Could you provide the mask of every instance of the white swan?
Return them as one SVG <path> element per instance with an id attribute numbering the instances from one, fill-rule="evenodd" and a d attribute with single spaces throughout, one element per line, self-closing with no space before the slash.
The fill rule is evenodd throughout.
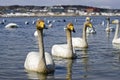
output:
<path id="1" fill-rule="evenodd" d="M 87 27 L 86 33 L 91 34 L 95 34 L 96 32 L 94 27 L 92 25 L 92 29 L 91 27 Z M 87 21 L 91 22 L 91 18 L 90 17 L 86 17 L 86 21 Z"/>
<path id="2" fill-rule="evenodd" d="M 112 32 L 116 30 L 112 27 L 110 27 L 110 19 L 111 18 L 107 17 L 107 26 L 105 30 L 107 31 L 105 32 Z"/>
<path id="3" fill-rule="evenodd" d="M 18 28 L 18 25 L 15 23 L 10 23 L 6 25 L 5 28 Z"/>
<path id="4" fill-rule="evenodd" d="M 52 55 L 55 56 L 63 58 L 75 58 L 75 53 L 73 51 L 72 41 L 71 36 L 72 36 L 71 31 L 75 32 L 74 29 L 74 27 L 72 23 L 69 23 L 66 28 L 66 30 L 65 28 L 66 32 L 67 44 L 61 44 L 53 45 L 52 48 Z"/>
<path id="5" fill-rule="evenodd" d="M 115 20 L 114 21 L 113 19 L 112 24 L 116 24 L 116 29 L 114 37 L 112 41 L 112 43 L 119 44 L 120 44 L 120 38 L 118 38 L 119 31 L 120 23 L 118 19 Z"/>
<path id="6" fill-rule="evenodd" d="M 87 27 L 92 27 L 92 23 L 88 21 L 87 20 L 84 24 L 83 31 L 82 38 L 78 37 L 73 38 L 75 37 L 72 38 L 72 43 L 74 48 L 87 48 L 88 46 L 86 35 L 86 31 Z"/>
<path id="7" fill-rule="evenodd" d="M 36 26 L 38 34 L 38 38 L 39 48 L 39 52 L 30 52 L 27 56 L 25 61 L 24 66 L 26 70 L 31 71 L 42 73 L 47 73 L 54 72 L 54 63 L 52 58 L 50 54 L 46 52 L 44 52 L 44 46 L 43 39 L 43 35 L 44 21 L 43 20 L 39 20 L 36 22 Z"/>

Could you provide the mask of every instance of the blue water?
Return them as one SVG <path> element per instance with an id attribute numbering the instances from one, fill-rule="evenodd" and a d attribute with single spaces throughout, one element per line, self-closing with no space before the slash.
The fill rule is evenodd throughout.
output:
<path id="1" fill-rule="evenodd" d="M 24 62 L 27 55 L 30 51 L 38 51 L 37 40 L 34 36 L 35 28 L 35 24 L 32 24 L 32 21 L 36 21 L 38 19 L 44 19 L 47 25 L 48 20 L 53 22 L 53 27 L 48 29 L 44 30 L 44 37 L 45 51 L 51 53 L 51 47 L 55 44 L 61 44 L 66 43 L 66 40 L 64 28 L 68 22 L 72 22 L 73 23 L 75 27 L 76 33 L 73 33 L 73 36 L 76 37 L 82 36 L 82 32 L 83 22 L 85 21 L 85 17 L 80 17 L 76 16 L 78 17 L 22 17 L 4 18 L 0 18 L 0 21 L 6 20 L 7 21 L 3 23 L 5 24 L 0 24 L 0 79 L 3 80 L 26 80 L 30 79 L 51 80 L 115 80 L 113 79 L 119 80 L 120 78 L 119 73 L 120 75 L 120 48 L 119 44 L 118 47 L 114 47 L 114 45 L 112 45 L 112 40 L 114 35 L 114 31 L 109 34 L 108 35 L 105 31 L 106 25 L 101 25 L 102 20 L 106 22 L 105 17 L 100 17 L 102 16 L 96 17 L 91 17 L 92 19 L 93 24 L 97 32 L 96 34 L 90 34 L 87 36 L 88 40 L 89 48 L 83 51 L 81 50 L 76 51 L 77 57 L 77 59 L 73 60 L 62 59 L 58 58 L 54 58 L 55 64 L 55 73 L 53 74 L 46 75 L 34 73 L 27 73 L 24 68 Z M 19 24 L 19 28 L 13 29 L 5 29 L 5 25 L 9 23 L 12 22 Z M 110 17 L 111 21 L 116 18 L 120 19 L 119 17 Z M 27 26 L 24 21 L 28 21 L 29 23 Z M 115 25 L 111 24 L 112 27 L 115 27 Z"/>

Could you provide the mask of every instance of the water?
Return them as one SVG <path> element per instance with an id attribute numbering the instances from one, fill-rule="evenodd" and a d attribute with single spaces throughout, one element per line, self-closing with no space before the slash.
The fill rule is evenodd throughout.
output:
<path id="1" fill-rule="evenodd" d="M 58 58 L 54 58 L 55 64 L 55 73 L 53 74 L 46 75 L 34 73 L 27 73 L 24 68 L 24 62 L 27 55 L 30 51 L 38 51 L 37 40 L 34 36 L 35 28 L 35 24 L 32 24 L 32 21 L 34 21 L 40 18 L 45 20 L 46 24 L 48 20 L 53 22 L 53 27 L 48 29 L 44 31 L 44 35 L 45 51 L 51 53 L 51 47 L 55 44 L 61 44 L 66 43 L 66 40 L 64 28 L 68 22 L 72 22 L 73 23 L 75 27 L 76 33 L 73 33 L 74 38 L 82 35 L 82 28 L 85 17 L 16 17 L 12 18 L 0 18 L 0 22 L 4 19 L 6 20 L 5 24 L 1 24 L 0 27 L 0 79 L 3 80 L 26 80 L 30 79 L 32 80 L 36 79 L 45 80 L 115 80 L 113 79 L 119 80 L 120 78 L 119 73 L 120 75 L 120 46 L 116 47 L 112 45 L 112 40 L 114 35 L 114 31 L 109 34 L 108 35 L 105 31 L 106 25 L 100 25 L 101 21 L 105 21 L 106 24 L 105 17 L 91 17 L 92 19 L 93 24 L 97 32 L 96 34 L 90 34 L 87 36 L 88 40 L 89 47 L 88 49 L 83 51 L 81 50 L 76 51 L 77 57 L 77 59 L 73 60 L 62 59 Z M 8 23 L 9 23 L 12 22 L 19 24 L 19 28 L 13 29 L 5 29 L 4 26 Z M 111 17 L 111 21 L 112 20 L 116 18 L 120 19 L 119 17 Z M 24 21 L 28 21 L 29 23 L 27 26 Z M 114 25 L 110 25 L 114 27 L 116 26 Z"/>

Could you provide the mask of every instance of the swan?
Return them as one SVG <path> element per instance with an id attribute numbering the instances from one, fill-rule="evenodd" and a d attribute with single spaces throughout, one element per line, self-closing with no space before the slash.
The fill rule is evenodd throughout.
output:
<path id="1" fill-rule="evenodd" d="M 27 71 L 30 71 L 42 73 L 49 73 L 54 72 L 54 62 L 51 55 L 49 53 L 45 52 L 44 51 L 43 35 L 44 21 L 43 20 L 39 20 L 36 22 L 36 26 L 38 34 L 38 38 L 39 48 L 39 52 L 32 52 L 28 53 L 28 54 L 25 61 L 24 66 Z"/>
<path id="2" fill-rule="evenodd" d="M 9 23 L 4 27 L 7 28 L 18 28 L 18 25 L 15 23 Z"/>
<path id="3" fill-rule="evenodd" d="M 92 25 L 92 29 L 91 27 L 87 27 L 86 32 L 86 33 L 91 34 L 95 34 L 96 32 L 94 27 Z M 91 19 L 90 17 L 86 17 L 86 21 L 89 21 L 90 23 Z"/>
<path id="4" fill-rule="evenodd" d="M 27 21 L 25 21 L 25 24 L 28 25 L 30 23 Z"/>
<path id="5" fill-rule="evenodd" d="M 68 24 L 65 29 L 66 31 L 67 44 L 57 44 L 52 46 L 52 51 L 51 51 L 53 56 L 64 58 L 70 58 L 71 59 L 76 57 L 75 54 L 75 52 L 73 52 L 72 40 L 71 36 L 73 35 L 71 33 L 72 31 L 75 32 L 74 27 L 72 23 L 68 23 Z"/>
<path id="6" fill-rule="evenodd" d="M 105 32 L 112 32 L 116 30 L 112 27 L 110 27 L 110 18 L 109 17 L 105 18 L 107 19 L 107 26 L 105 30 L 107 31 Z"/>
<path id="7" fill-rule="evenodd" d="M 88 46 L 86 35 L 86 31 L 87 27 L 92 27 L 92 23 L 88 21 L 87 20 L 84 24 L 82 36 L 82 38 L 78 37 L 73 37 L 72 39 L 72 43 L 74 48 L 87 48 Z"/>
<path id="8" fill-rule="evenodd" d="M 119 30 L 120 23 L 118 19 L 115 20 L 114 21 L 113 19 L 112 24 L 116 24 L 116 28 L 114 37 L 112 41 L 112 43 L 119 44 L 120 44 L 120 38 L 118 38 Z"/>

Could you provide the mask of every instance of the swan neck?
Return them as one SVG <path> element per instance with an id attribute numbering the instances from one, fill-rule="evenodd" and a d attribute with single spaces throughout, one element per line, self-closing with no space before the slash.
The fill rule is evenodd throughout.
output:
<path id="1" fill-rule="evenodd" d="M 117 39 L 118 37 L 119 30 L 119 26 L 120 24 L 116 24 L 116 29 L 114 37 L 114 39 Z"/>
<path id="2" fill-rule="evenodd" d="M 71 31 L 66 29 L 66 32 L 67 44 L 71 54 L 72 54 L 73 54 L 73 50 L 72 41 L 72 37 L 71 39 L 72 36 Z M 71 56 L 72 56 L 73 55 L 71 55 Z"/>
<path id="3" fill-rule="evenodd" d="M 82 38 L 86 41 L 86 32 L 87 26 L 84 25 L 83 30 Z"/>
<path id="4" fill-rule="evenodd" d="M 42 57 L 44 57 L 44 49 L 43 36 L 43 30 L 37 30 L 38 34 L 38 42 L 39 48 L 39 52 Z"/>
<path id="5" fill-rule="evenodd" d="M 43 30 L 37 30 L 38 34 L 38 41 L 39 49 L 40 59 L 39 63 L 40 69 L 39 70 L 45 70 L 46 68 L 46 63 L 45 59 L 44 48 L 43 35 Z M 41 72 L 42 71 L 40 71 L 40 72 Z"/>

